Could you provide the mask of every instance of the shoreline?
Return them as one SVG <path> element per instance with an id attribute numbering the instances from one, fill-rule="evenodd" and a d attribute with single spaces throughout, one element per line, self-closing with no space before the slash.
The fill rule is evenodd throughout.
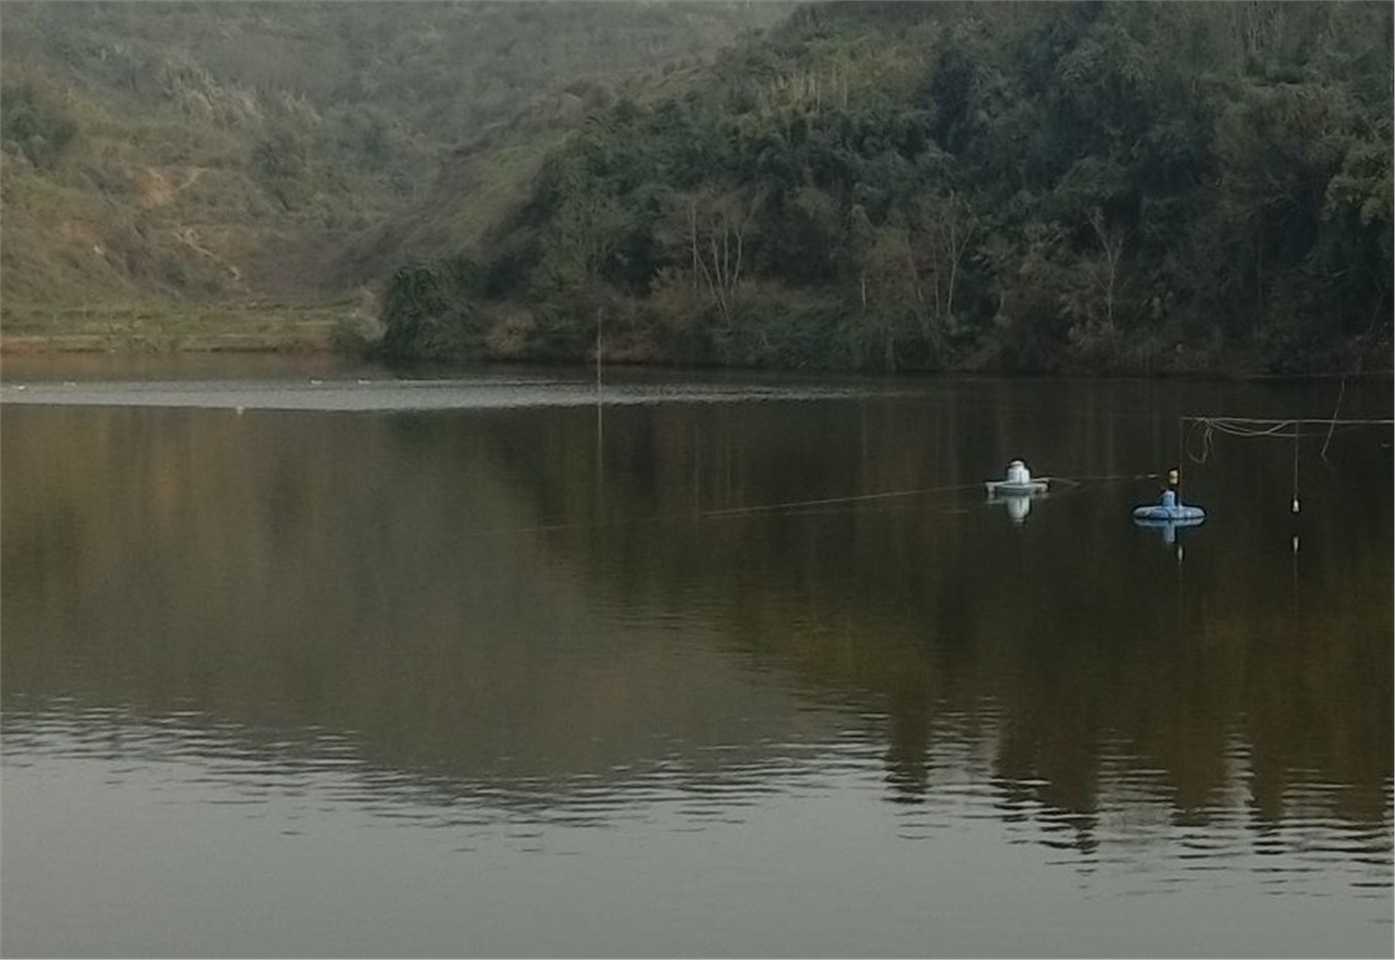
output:
<path id="1" fill-rule="evenodd" d="M 336 345 L 332 330 L 301 329 L 280 332 L 184 334 L 165 337 L 99 334 L 93 333 L 0 335 L 0 358 L 20 360 L 63 357 L 82 358 L 174 358 L 180 356 L 276 356 L 373 361 L 360 353 Z M 981 377 L 1017 379 L 1116 379 L 1253 382 L 1365 381 L 1395 379 L 1395 368 L 1373 370 L 1294 373 L 1214 369 L 1152 371 L 1096 370 L 1015 371 L 948 369 L 934 371 L 906 369 L 893 376 L 911 379 Z M 608 368 L 631 370 L 715 371 L 839 376 L 858 375 L 858 371 L 733 366 L 716 364 L 683 364 L 656 362 L 608 361 Z M 468 361 L 467 366 L 499 368 L 592 366 L 593 358 L 552 358 L 482 357 Z M 421 365 L 436 367 L 438 362 L 387 364 L 387 368 L 410 369 Z"/>
<path id="2" fill-rule="evenodd" d="M 126 303 L 97 307 L 47 307 L 31 303 L 5 304 L 0 311 L 0 355 L 11 357 L 53 355 L 215 353 L 332 353 L 336 348 L 336 331 L 362 314 L 353 302 L 343 299 L 302 302 L 254 300 L 176 305 L 164 303 Z"/>
<path id="3" fill-rule="evenodd" d="M 0 356 L 21 357 L 52 355 L 90 355 L 99 354 L 122 355 L 198 353 L 276 353 L 301 354 L 336 353 L 330 332 L 300 332 L 291 335 L 222 333 L 143 337 L 117 336 L 102 334 L 0 335 Z"/>

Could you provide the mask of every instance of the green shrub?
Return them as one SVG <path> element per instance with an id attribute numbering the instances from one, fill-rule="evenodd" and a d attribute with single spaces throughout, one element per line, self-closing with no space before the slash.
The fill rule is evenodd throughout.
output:
<path id="1" fill-rule="evenodd" d="M 36 169 L 51 170 L 56 167 L 78 134 L 78 125 L 55 96 L 31 80 L 0 86 L 0 140 L 15 146 Z"/>

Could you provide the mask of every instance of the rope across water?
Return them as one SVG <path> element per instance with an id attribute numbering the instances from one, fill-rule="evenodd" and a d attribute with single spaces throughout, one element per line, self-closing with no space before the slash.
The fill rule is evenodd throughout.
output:
<path id="1" fill-rule="evenodd" d="M 1337 426 L 1394 425 L 1395 420 L 1374 418 L 1364 419 L 1309 418 L 1273 419 L 1225 417 L 1185 416 L 1178 419 L 1180 423 L 1192 425 L 1183 448 L 1187 456 L 1194 463 L 1206 463 L 1214 446 L 1214 435 L 1218 433 L 1241 438 L 1279 437 L 1301 437 L 1303 425 L 1321 425 L 1327 427 L 1324 454 Z M 1322 431 L 1306 435 L 1322 435 Z"/>
<path id="2" fill-rule="evenodd" d="M 691 511 L 673 512 L 648 516 L 597 522 L 558 523 L 480 531 L 475 536 L 486 537 L 555 532 L 566 530 L 599 529 L 648 523 L 714 521 L 761 513 L 805 510 L 811 508 L 861 503 L 982 489 L 984 481 L 831 497 L 827 497 Z M 1037 477 L 1042 481 L 1079 488 L 1088 484 L 1153 479 L 1161 476 L 1155 473 L 1067 477 Z"/>
<path id="3" fill-rule="evenodd" d="M 1326 427 L 1325 438 L 1320 455 L 1325 463 L 1334 432 L 1338 426 L 1347 427 L 1395 424 L 1395 420 L 1387 418 L 1337 418 L 1345 388 L 1344 379 L 1332 417 L 1319 419 L 1314 418 L 1269 419 L 1255 418 L 1189 416 L 1179 417 L 1179 436 L 1184 454 L 1194 463 L 1203 464 L 1208 461 L 1214 446 L 1215 434 L 1246 438 L 1283 437 L 1292 439 L 1292 513 L 1299 513 L 1299 444 L 1305 425 L 1321 425 Z M 1184 426 L 1192 423 L 1191 436 L 1184 439 Z M 1323 435 L 1323 431 L 1309 432 L 1309 436 Z"/>

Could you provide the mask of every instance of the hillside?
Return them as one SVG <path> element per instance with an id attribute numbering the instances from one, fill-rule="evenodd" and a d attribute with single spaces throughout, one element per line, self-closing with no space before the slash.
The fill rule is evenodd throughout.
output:
<path id="1" fill-rule="evenodd" d="M 839 4 L 806 6 L 766 35 L 741 41 L 671 95 L 618 99 L 547 154 L 524 202 L 502 212 L 481 243 L 399 270 L 386 298 L 384 355 L 584 359 L 604 326 L 607 356 L 619 360 L 873 369 L 1168 370 L 1328 371 L 1391 366 L 1391 8 L 1378 3 L 1256 4 Z"/>
<path id="2" fill-rule="evenodd" d="M 689 70 L 741 35 L 783 16 L 779 5 L 736 3 L 277 3 L 11 3 L 0 6 L 0 194 L 4 215 L 0 284 L 7 333 L 73 330 L 87 317 L 101 328 L 116 316 L 218 315 L 217 324 L 238 326 L 248 304 L 310 305 L 341 301 L 377 284 L 403 259 L 469 244 L 525 187 L 540 158 L 567 131 L 629 91 L 655 91 L 664 76 Z"/>

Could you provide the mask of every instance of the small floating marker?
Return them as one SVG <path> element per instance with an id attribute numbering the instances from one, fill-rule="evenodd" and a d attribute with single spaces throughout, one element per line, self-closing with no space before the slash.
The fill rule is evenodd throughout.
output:
<path id="1" fill-rule="evenodd" d="M 73 387 L 78 386 L 76 381 L 69 380 L 64 382 L 64 386 Z"/>
<path id="2" fill-rule="evenodd" d="M 1176 558 L 1179 564 L 1183 561 L 1184 555 L 1184 550 L 1182 545 L 1179 541 L 1176 548 Z"/>
<path id="3" fill-rule="evenodd" d="M 23 384 L 19 384 L 17 385 L 13 385 L 13 388 L 17 391 L 21 391 L 25 390 L 27 385 Z"/>
<path id="4" fill-rule="evenodd" d="M 1300 511 L 1300 500 L 1296 497 L 1292 500 L 1291 511 L 1294 514 L 1298 514 Z"/>
<path id="5" fill-rule="evenodd" d="M 1295 555 L 1299 552 L 1300 546 L 1300 540 L 1299 536 L 1295 534 L 1292 538 L 1292 551 Z"/>
<path id="6" fill-rule="evenodd" d="M 242 416 L 245 412 L 245 407 L 241 405 L 235 406 L 235 412 L 237 416 Z"/>
<path id="7" fill-rule="evenodd" d="M 310 379 L 309 382 L 312 385 L 320 385 L 324 382 L 319 379 Z"/>
<path id="8" fill-rule="evenodd" d="M 358 385 L 367 385 L 371 383 L 371 380 L 367 379 L 360 378 L 356 380 Z"/>

